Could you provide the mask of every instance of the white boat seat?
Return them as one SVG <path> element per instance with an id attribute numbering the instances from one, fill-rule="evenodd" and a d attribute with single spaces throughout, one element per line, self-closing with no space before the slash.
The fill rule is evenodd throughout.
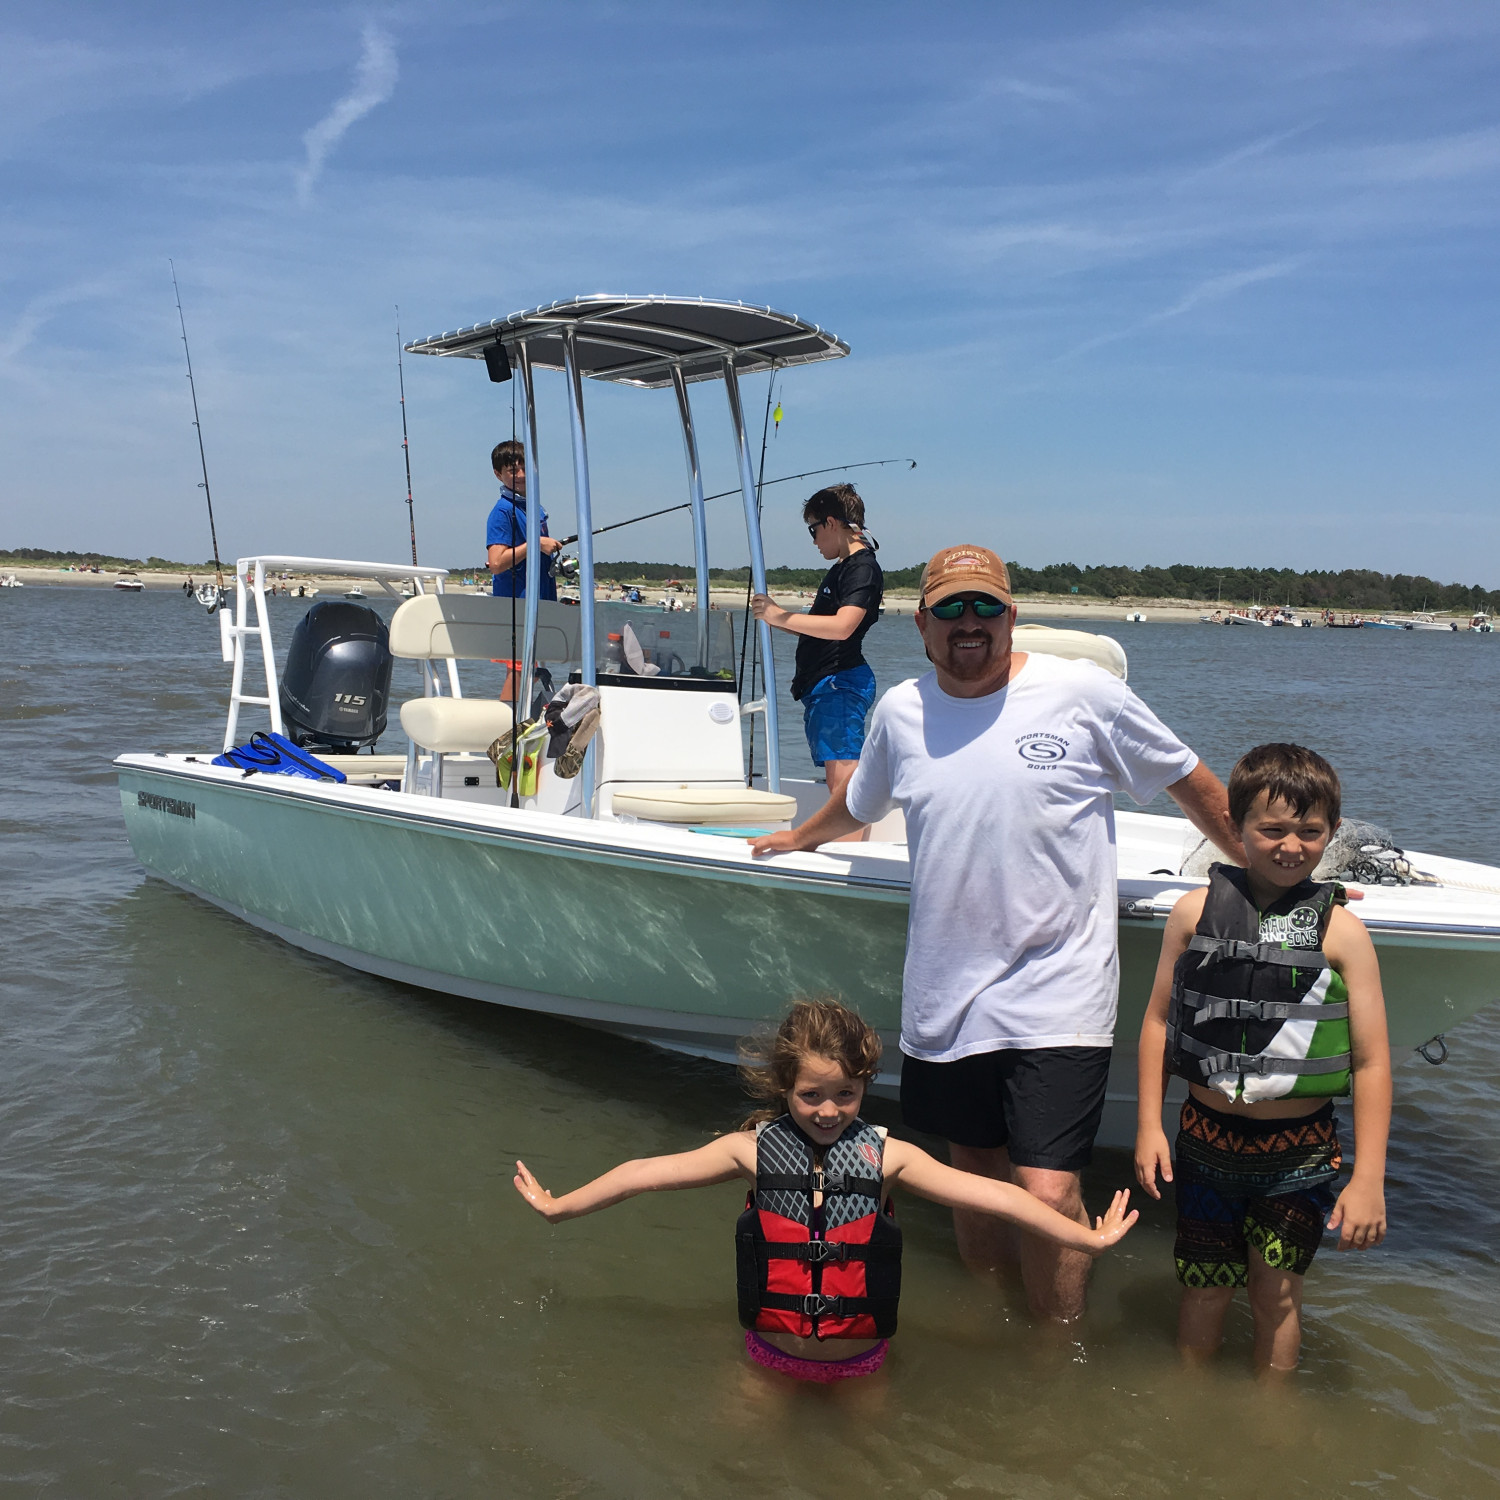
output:
<path id="1" fill-rule="evenodd" d="M 731 826 L 792 822 L 796 813 L 796 800 L 792 796 L 741 786 L 712 787 L 645 783 L 619 783 L 612 787 L 612 808 L 615 814 L 625 814 L 650 821 L 677 824 L 713 824 Z"/>
<path id="2" fill-rule="evenodd" d="M 1016 625 L 1013 632 L 1014 649 L 1024 652 L 1037 652 L 1069 659 L 1089 660 L 1118 678 L 1125 679 L 1128 675 L 1125 649 L 1112 637 L 1076 630 L 1030 624 Z"/>
<path id="3" fill-rule="evenodd" d="M 509 597 L 460 595 L 447 593 L 418 595 L 404 602 L 393 614 L 389 629 L 389 644 L 393 657 L 422 660 L 455 659 L 518 659 L 522 654 L 524 607 L 517 606 L 512 630 L 512 602 Z M 538 604 L 537 661 L 564 662 L 578 659 L 580 610 L 542 599 Z"/>
<path id="4" fill-rule="evenodd" d="M 400 707 L 401 728 L 415 744 L 439 755 L 486 751 L 493 741 L 512 727 L 513 719 L 511 706 L 497 700 L 444 697 L 429 697 L 405 701 Z"/>

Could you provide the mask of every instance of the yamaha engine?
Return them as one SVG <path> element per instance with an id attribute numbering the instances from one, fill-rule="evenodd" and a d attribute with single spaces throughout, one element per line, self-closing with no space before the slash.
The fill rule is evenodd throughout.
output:
<path id="1" fill-rule="evenodd" d="M 375 610 L 352 602 L 326 601 L 313 605 L 294 629 L 281 679 L 280 704 L 287 737 L 299 746 L 350 754 L 373 744 L 385 730 L 392 665 L 387 626 Z"/>

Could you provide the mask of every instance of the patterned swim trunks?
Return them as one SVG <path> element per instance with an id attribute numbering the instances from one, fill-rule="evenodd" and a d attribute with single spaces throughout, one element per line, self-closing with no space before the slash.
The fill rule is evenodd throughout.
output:
<path id="1" fill-rule="evenodd" d="M 1176 1149 L 1175 1188 L 1178 1218 L 1174 1252 L 1178 1278 L 1186 1288 L 1245 1287 L 1248 1279 L 1249 1249 L 1252 1245 L 1270 1268 L 1304 1275 L 1312 1262 L 1336 1197 L 1332 1185 L 1342 1162 L 1331 1100 L 1311 1115 L 1288 1119 L 1257 1120 L 1220 1113 L 1190 1099 L 1184 1103 Z"/>

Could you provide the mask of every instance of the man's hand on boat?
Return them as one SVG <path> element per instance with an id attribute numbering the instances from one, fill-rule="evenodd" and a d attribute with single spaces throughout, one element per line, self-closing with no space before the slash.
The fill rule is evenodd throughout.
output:
<path id="1" fill-rule="evenodd" d="M 845 789 L 841 787 L 822 808 L 796 828 L 758 836 L 749 840 L 754 855 L 758 857 L 781 852 L 808 851 L 866 826 L 848 812 Z"/>

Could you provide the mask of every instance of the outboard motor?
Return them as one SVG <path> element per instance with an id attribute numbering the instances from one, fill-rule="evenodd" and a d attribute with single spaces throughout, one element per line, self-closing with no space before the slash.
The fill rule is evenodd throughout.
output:
<path id="1" fill-rule="evenodd" d="M 286 735 L 295 745 L 349 754 L 372 745 L 385 730 L 392 665 L 387 626 L 376 610 L 352 602 L 326 601 L 313 605 L 294 629 L 281 679 L 280 704 Z"/>

